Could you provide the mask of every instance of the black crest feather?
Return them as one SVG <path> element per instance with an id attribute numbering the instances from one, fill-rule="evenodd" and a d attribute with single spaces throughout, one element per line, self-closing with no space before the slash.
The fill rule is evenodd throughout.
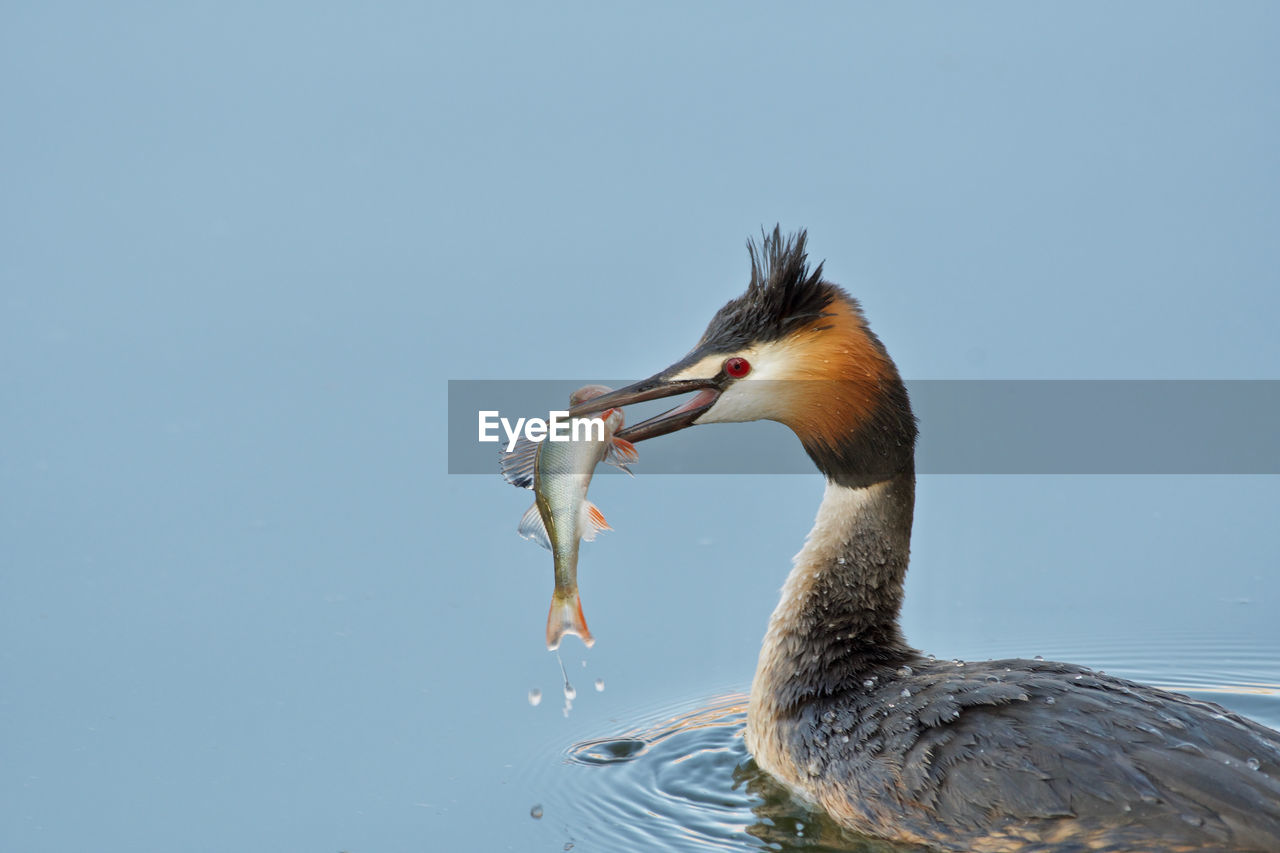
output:
<path id="1" fill-rule="evenodd" d="M 822 280 L 823 263 L 809 269 L 806 248 L 807 235 L 804 230 L 784 237 L 778 225 L 771 234 L 762 230 L 760 245 L 749 239 L 747 246 L 751 260 L 751 279 L 745 293 L 722 307 L 712 319 L 699 345 L 700 350 L 731 351 L 752 343 L 776 340 L 823 315 L 823 309 L 841 293 L 835 286 Z"/>

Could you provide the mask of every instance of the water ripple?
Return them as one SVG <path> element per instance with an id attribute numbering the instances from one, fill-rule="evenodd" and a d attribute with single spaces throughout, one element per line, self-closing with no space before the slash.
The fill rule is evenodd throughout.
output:
<path id="1" fill-rule="evenodd" d="M 542 790 L 553 793 L 564 837 L 578 849 L 704 851 L 860 851 L 864 853 L 896 853 L 919 849 L 870 839 L 844 831 L 820 810 L 798 800 L 755 765 L 745 747 L 746 695 L 727 692 L 704 701 L 654 709 L 635 720 L 630 729 L 608 736 L 586 740 L 558 750 L 559 760 L 547 760 L 538 771 Z M 1159 642 L 1151 638 L 1127 644 L 1102 643 L 1088 649 L 1074 642 L 1071 649 L 1045 648 L 1047 658 L 1087 660 L 1094 665 L 1112 664 L 1115 674 L 1216 702 L 1273 726 L 1280 726 L 1280 667 L 1275 656 L 1219 643 Z"/>
<path id="2" fill-rule="evenodd" d="M 558 774 L 555 787 L 562 803 L 558 808 L 571 810 L 572 819 L 566 822 L 576 846 L 591 849 L 654 849 L 688 851 L 862 851 L 866 853 L 893 853 L 917 849 L 854 835 L 840 828 L 821 811 L 797 800 L 756 766 L 742 742 L 746 716 L 746 695 L 737 693 L 718 696 L 698 706 L 681 710 L 666 709 L 648 716 L 650 721 L 616 736 L 575 743 L 562 754 L 568 771 Z"/>

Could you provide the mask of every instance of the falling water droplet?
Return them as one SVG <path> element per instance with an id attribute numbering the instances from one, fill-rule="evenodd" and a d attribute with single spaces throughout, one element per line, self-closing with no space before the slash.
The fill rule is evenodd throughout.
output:
<path id="1" fill-rule="evenodd" d="M 1041 655 L 1036 655 L 1034 658 L 1035 661 L 1044 661 L 1044 657 Z"/>
<path id="2" fill-rule="evenodd" d="M 564 681 L 563 686 L 564 703 L 562 709 L 564 717 L 568 717 L 573 705 L 573 701 L 576 697 L 576 690 L 570 683 L 562 660 L 557 651 L 557 659 L 559 663 Z"/>
<path id="3" fill-rule="evenodd" d="M 604 692 L 605 686 L 603 678 L 597 678 L 594 683 L 595 689 L 598 692 Z"/>
<path id="4" fill-rule="evenodd" d="M 535 819 L 541 819 L 544 813 L 543 808 L 540 804 L 535 804 L 530 811 L 530 816 Z"/>
<path id="5" fill-rule="evenodd" d="M 535 687 L 530 689 L 528 692 L 528 701 L 531 706 L 535 706 L 539 705 L 542 699 L 542 693 L 540 689 Z"/>
<path id="6" fill-rule="evenodd" d="M 932 654 L 928 654 L 926 659 L 932 662 L 937 660 L 936 655 Z"/>

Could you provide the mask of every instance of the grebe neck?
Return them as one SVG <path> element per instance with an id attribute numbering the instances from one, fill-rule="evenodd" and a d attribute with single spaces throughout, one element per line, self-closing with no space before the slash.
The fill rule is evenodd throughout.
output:
<path id="1" fill-rule="evenodd" d="M 790 712 L 811 699 L 836 695 L 860 683 L 872 672 L 885 666 L 896 666 L 918 655 L 903 640 L 898 621 L 908 560 L 914 501 L 914 471 L 906 471 L 888 480 L 865 486 L 852 487 L 829 480 L 813 527 L 783 587 L 780 602 L 772 614 L 752 687 L 750 709 L 757 726 Z"/>

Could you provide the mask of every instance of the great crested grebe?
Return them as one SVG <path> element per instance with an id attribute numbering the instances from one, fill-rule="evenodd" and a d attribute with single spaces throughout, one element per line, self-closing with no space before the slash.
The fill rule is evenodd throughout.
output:
<path id="1" fill-rule="evenodd" d="M 771 419 L 791 427 L 828 483 L 814 526 L 793 565 L 765 635 L 750 696 L 745 742 L 759 765 L 805 798 L 815 801 L 843 825 L 866 834 L 954 851 L 1054 850 L 1201 850 L 1280 851 L 1280 734 L 1219 706 L 1068 664 L 1018 659 L 963 664 L 927 659 L 905 642 L 898 624 L 913 516 L 915 420 L 899 372 L 852 297 L 807 265 L 804 232 L 786 239 L 776 227 L 759 248 L 749 243 L 752 271 L 746 293 L 722 307 L 690 354 L 654 376 L 571 409 L 573 416 L 694 391 L 688 403 L 622 431 L 619 436 L 635 443 L 697 424 Z"/>

